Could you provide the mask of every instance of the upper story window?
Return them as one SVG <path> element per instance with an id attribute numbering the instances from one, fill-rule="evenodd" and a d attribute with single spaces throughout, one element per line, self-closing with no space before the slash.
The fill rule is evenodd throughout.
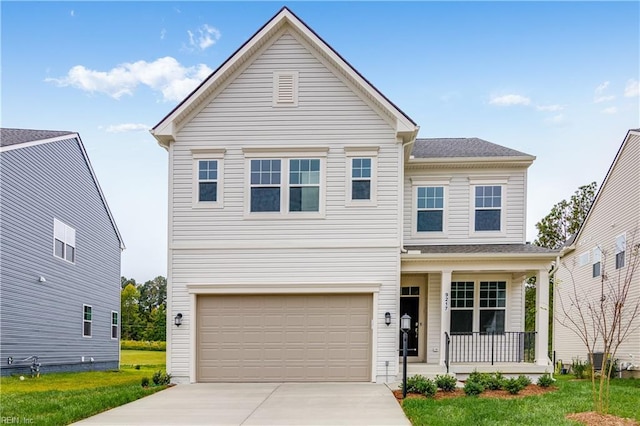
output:
<path id="1" fill-rule="evenodd" d="M 251 205 L 250 212 L 279 212 L 281 208 L 281 160 L 261 159 L 251 160 Z"/>
<path id="2" fill-rule="evenodd" d="M 76 233 L 75 229 L 54 218 L 54 256 L 72 263 L 75 262 L 76 238 Z"/>
<path id="3" fill-rule="evenodd" d="M 602 253 L 600 248 L 596 246 L 593 250 L 592 274 L 592 277 L 597 277 L 601 275 L 601 261 Z M 588 251 L 587 254 L 588 256 Z"/>
<path id="4" fill-rule="evenodd" d="M 91 337 L 92 335 L 92 306 L 88 305 L 83 305 L 83 336 L 86 337 Z"/>
<path id="5" fill-rule="evenodd" d="M 444 186 L 425 186 L 423 187 L 417 187 L 417 232 L 442 232 L 444 219 Z"/>
<path id="6" fill-rule="evenodd" d="M 289 162 L 289 212 L 295 212 L 304 211 L 315 212 L 319 212 L 320 192 L 320 159 L 291 159 Z"/>
<path id="7" fill-rule="evenodd" d="M 378 147 L 345 147 L 345 152 L 347 160 L 346 206 L 375 206 L 377 199 L 377 161 Z"/>
<path id="8" fill-rule="evenodd" d="M 475 232 L 488 231 L 501 231 L 502 199 L 502 186 L 498 185 L 488 185 L 486 186 L 475 186 L 474 190 L 475 222 Z"/>
<path id="9" fill-rule="evenodd" d="M 272 148 L 256 149 L 248 148 L 244 150 L 247 158 L 249 189 L 246 196 L 247 207 L 246 218 L 258 218 L 262 217 L 277 218 L 291 217 L 297 215 L 307 218 L 314 217 L 313 213 L 322 214 L 324 209 L 325 180 L 324 175 L 325 159 L 306 152 L 319 151 L 310 149 L 299 152 L 289 152 L 283 148 Z"/>
<path id="10" fill-rule="evenodd" d="M 200 208 L 221 208 L 223 205 L 223 160 L 225 149 L 192 149 L 193 166 L 193 207 Z"/>
<path id="11" fill-rule="evenodd" d="M 615 246 L 615 261 L 616 269 L 620 269 L 620 268 L 624 267 L 625 263 L 626 241 L 626 233 L 620 235 L 616 237 Z"/>

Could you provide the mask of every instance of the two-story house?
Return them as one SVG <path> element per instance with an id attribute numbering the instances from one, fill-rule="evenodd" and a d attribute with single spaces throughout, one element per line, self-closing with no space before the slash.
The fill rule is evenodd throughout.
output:
<path id="1" fill-rule="evenodd" d="M 169 155 L 168 302 L 171 327 L 167 334 L 167 367 L 177 382 L 240 381 L 394 381 L 399 371 L 399 318 L 405 313 L 413 317 L 409 353 L 413 369 L 467 373 L 468 367 L 501 362 L 500 371 L 537 374 L 547 369 L 547 271 L 556 254 L 525 244 L 526 172 L 534 157 L 478 139 L 417 140 L 418 126 L 287 8 L 281 10 L 151 130 Z M 524 332 L 524 280 L 531 275 L 539 276 L 538 334 Z"/>
<path id="2" fill-rule="evenodd" d="M 74 132 L 2 128 L 0 132 L 0 212 L 0 371 L 2 375 L 30 373 L 32 367 L 44 372 L 118 369 L 119 364 L 120 292 L 120 259 L 123 242 L 79 135 Z"/>
<path id="3" fill-rule="evenodd" d="M 601 315 L 589 313 L 589 305 L 599 307 L 602 299 L 607 314 L 601 317 L 610 329 L 614 313 L 612 303 L 626 301 L 622 307 L 619 330 L 624 337 L 617 351 L 616 358 L 624 368 L 640 373 L 640 313 L 633 313 L 640 305 L 640 262 L 638 250 L 640 244 L 640 129 L 631 129 L 627 133 L 581 227 L 568 245 L 564 246 L 556 278 L 554 301 L 553 347 L 557 358 L 565 364 L 570 364 L 574 360 L 589 361 L 589 355 L 586 345 L 576 332 L 576 327 L 585 328 L 581 335 L 588 339 L 595 353 L 603 353 L 602 338 L 594 333 L 593 322 Z"/>

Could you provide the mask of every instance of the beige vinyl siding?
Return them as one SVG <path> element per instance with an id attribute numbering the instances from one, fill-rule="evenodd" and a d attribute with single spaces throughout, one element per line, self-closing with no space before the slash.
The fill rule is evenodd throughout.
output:
<path id="1" fill-rule="evenodd" d="M 427 348 L 426 357 L 427 363 L 434 364 L 438 364 L 440 360 L 441 330 L 441 313 L 442 309 L 441 294 L 441 274 L 430 273 L 427 278 L 428 298 L 428 305 L 427 312 L 428 316 L 427 325 Z M 434 352 L 434 348 L 437 348 L 438 352 Z"/>
<path id="2" fill-rule="evenodd" d="M 404 244 L 487 244 L 524 243 L 525 239 L 526 189 L 526 170 L 522 169 L 463 169 L 448 169 L 426 170 L 409 169 L 405 171 L 404 190 Z M 499 235 L 478 236 L 473 234 L 471 227 L 471 217 L 474 213 L 470 179 L 493 179 L 491 178 L 507 179 L 503 194 L 503 205 L 501 214 L 505 215 L 505 232 Z M 444 220 L 445 224 L 445 234 L 440 236 L 428 235 L 430 233 L 420 233 L 416 236 L 415 209 L 415 204 L 412 180 L 448 180 L 448 196 L 445 202 Z"/>
<path id="3" fill-rule="evenodd" d="M 382 381 L 386 373 L 385 361 L 389 362 L 389 376 L 397 374 L 397 329 L 384 325 L 384 312 L 391 311 L 395 324 L 398 301 L 400 254 L 398 205 L 400 197 L 398 170 L 400 147 L 387 117 L 382 116 L 366 102 L 363 95 L 354 93 L 338 72 L 325 66 L 318 54 L 289 33 L 284 33 L 263 50 L 200 111 L 182 126 L 172 146 L 172 158 L 170 246 L 171 295 L 173 311 L 184 313 L 184 326 L 170 328 L 171 351 L 170 372 L 179 381 L 189 381 L 191 351 L 195 349 L 189 329 L 191 297 L 186 286 L 194 284 L 223 285 L 297 284 L 301 287 L 323 283 L 372 283 L 380 285 L 376 308 L 378 328 L 374 333 L 374 375 Z M 245 181 L 246 163 L 243 149 L 265 147 L 321 147 L 326 151 L 326 202 L 324 218 L 299 218 L 255 219 L 246 213 L 245 196 L 249 184 Z M 369 207 L 347 207 L 345 198 L 346 160 L 344 148 L 350 146 L 378 147 L 377 204 Z M 224 149 L 224 209 L 193 208 L 193 164 L 192 153 L 193 149 Z M 298 107 L 273 106 L 273 74 L 275 70 L 298 71 Z"/>
<path id="4" fill-rule="evenodd" d="M 557 301 L 554 305 L 555 314 L 554 331 L 554 346 L 556 357 L 566 363 L 577 357 L 586 361 L 587 351 L 585 346 L 573 331 L 560 324 L 564 317 L 558 298 L 567 301 L 568 294 L 574 292 L 574 284 L 579 294 L 598 294 L 601 282 L 600 277 L 592 278 L 592 254 L 588 265 L 578 266 L 577 257 L 599 245 L 603 252 L 602 259 L 603 270 L 609 277 L 609 283 L 617 284 L 618 273 L 615 268 L 615 238 L 626 231 L 627 247 L 640 242 L 640 156 L 640 136 L 631 134 L 619 156 L 597 198 L 578 240 L 575 244 L 576 249 L 562 258 L 562 265 L 557 274 L 559 282 L 556 286 Z M 631 361 L 629 354 L 633 354 L 637 364 L 640 357 L 640 331 L 630 335 L 619 348 L 617 357 L 622 361 Z M 640 300 L 640 275 L 636 272 L 628 300 Z M 640 317 L 635 319 L 640 323 Z M 620 271 L 627 271 L 626 267 Z"/>

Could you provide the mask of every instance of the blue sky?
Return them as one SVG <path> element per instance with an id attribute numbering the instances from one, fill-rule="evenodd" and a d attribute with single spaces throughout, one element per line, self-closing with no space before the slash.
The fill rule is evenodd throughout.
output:
<path id="1" fill-rule="evenodd" d="M 167 154 L 148 133 L 190 90 L 229 56 L 285 4 L 421 127 L 419 137 L 478 137 L 538 156 L 528 175 L 527 240 L 536 239 L 535 223 L 557 202 L 570 196 L 579 186 L 596 180 L 600 185 L 628 129 L 640 127 L 640 2 L 633 2 L 251 2 L 1 2 L 2 37 L 1 127 L 79 131 L 128 249 L 122 254 L 122 274 L 142 282 L 166 272 Z"/>

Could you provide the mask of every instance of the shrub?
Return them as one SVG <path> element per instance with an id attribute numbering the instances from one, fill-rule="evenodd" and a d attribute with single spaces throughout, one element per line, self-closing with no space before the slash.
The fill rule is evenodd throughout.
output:
<path id="1" fill-rule="evenodd" d="M 160 370 L 159 370 L 153 374 L 152 379 L 154 385 L 166 385 L 170 384 L 171 376 L 171 375 L 164 372 Z"/>
<path id="2" fill-rule="evenodd" d="M 467 380 L 465 383 L 464 387 L 464 391 L 467 396 L 475 396 L 481 394 L 485 389 L 483 385 L 480 382 L 472 380 Z"/>
<path id="3" fill-rule="evenodd" d="M 487 389 L 494 390 L 499 390 L 503 388 L 504 377 L 501 372 L 497 372 L 487 377 L 486 376 L 486 381 L 484 384 Z"/>
<path id="4" fill-rule="evenodd" d="M 467 381 L 470 381 L 475 382 L 480 384 L 484 387 L 482 388 L 487 388 L 487 386 L 491 380 L 491 374 L 487 373 L 481 373 L 476 370 L 474 370 L 469 376 Z"/>
<path id="5" fill-rule="evenodd" d="M 166 351 L 166 341 L 143 341 L 125 340 L 121 340 L 121 349 L 126 350 L 137 350 L 160 351 Z"/>
<path id="6" fill-rule="evenodd" d="M 446 392 L 451 392 L 455 390 L 457 381 L 455 377 L 450 375 L 437 375 L 435 379 L 435 384 L 436 382 L 437 387 Z"/>
<path id="7" fill-rule="evenodd" d="M 147 377 L 143 377 L 141 380 L 141 386 L 144 388 L 148 387 L 150 382 L 149 378 Z"/>
<path id="8" fill-rule="evenodd" d="M 432 396 L 436 394 L 437 388 L 436 383 L 432 380 L 425 377 L 421 375 L 414 375 L 414 376 L 407 378 L 407 387 L 406 389 L 408 393 L 416 393 L 423 394 L 427 396 Z"/>
<path id="9" fill-rule="evenodd" d="M 589 364 L 585 363 L 578 359 L 574 359 L 572 362 L 571 369 L 572 372 L 577 379 L 581 379 L 585 378 L 587 368 L 589 368 Z"/>
<path id="10" fill-rule="evenodd" d="M 137 370 L 140 370 L 141 366 L 138 364 L 137 364 L 133 367 Z"/>
<path id="11" fill-rule="evenodd" d="M 545 388 L 550 386 L 553 384 L 554 380 L 550 375 L 549 373 L 544 373 L 543 375 L 539 377 L 537 381 L 537 385 Z"/>
<path id="12" fill-rule="evenodd" d="M 518 394 L 525 386 L 522 381 L 518 378 L 509 378 L 504 381 L 504 388 L 511 394 Z"/>
<path id="13" fill-rule="evenodd" d="M 519 375 L 517 379 L 522 385 L 523 390 L 525 388 L 532 383 L 530 378 L 527 376 L 523 375 Z"/>

